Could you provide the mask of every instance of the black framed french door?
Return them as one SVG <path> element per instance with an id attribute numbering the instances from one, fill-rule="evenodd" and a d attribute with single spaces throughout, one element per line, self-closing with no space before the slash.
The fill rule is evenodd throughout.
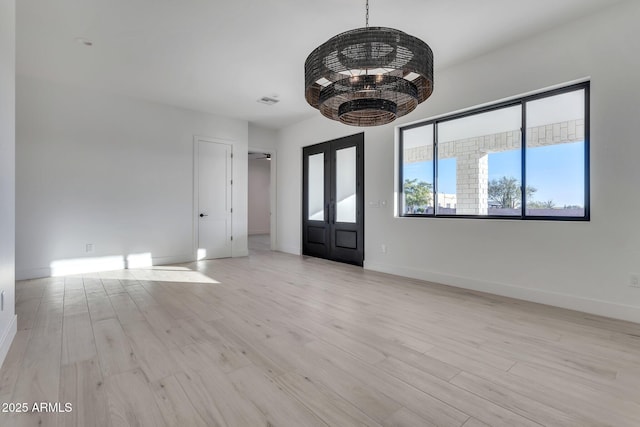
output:
<path id="1" fill-rule="evenodd" d="M 303 254 L 362 266 L 364 258 L 364 133 L 350 136 L 303 148 L 303 212 L 302 216 Z"/>

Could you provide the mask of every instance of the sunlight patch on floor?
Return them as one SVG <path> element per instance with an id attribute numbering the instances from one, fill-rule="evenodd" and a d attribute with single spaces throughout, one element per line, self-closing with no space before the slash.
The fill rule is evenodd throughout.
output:
<path id="1" fill-rule="evenodd" d="M 78 258 L 53 261 L 50 265 L 52 277 L 81 275 L 85 278 L 152 281 L 163 282 L 216 284 L 220 282 L 206 275 L 188 268 L 179 266 L 153 266 L 152 254 L 147 252 L 134 254 L 113 256 Z"/>

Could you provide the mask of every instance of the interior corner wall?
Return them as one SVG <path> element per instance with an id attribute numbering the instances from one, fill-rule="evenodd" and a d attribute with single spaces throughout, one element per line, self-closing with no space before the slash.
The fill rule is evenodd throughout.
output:
<path id="1" fill-rule="evenodd" d="M 154 265 L 194 260 L 194 214 L 193 209 L 194 135 L 228 141 L 233 144 L 233 256 L 247 256 L 247 168 L 248 122 L 216 116 L 101 92 L 60 85 L 26 76 L 17 77 L 16 275 L 20 278 L 44 277 L 51 274 L 52 263 L 58 261 L 100 259 L 104 257 L 126 257 L 132 254 L 151 254 Z M 93 253 L 87 253 L 86 244 L 93 244 Z"/>
<path id="2" fill-rule="evenodd" d="M 591 222 L 395 218 L 394 213 L 395 126 L 391 125 L 365 129 L 365 268 L 629 320 L 640 322 L 640 289 L 629 287 L 629 273 L 640 272 L 640 200 L 637 189 L 640 178 L 637 117 L 640 88 L 637 77 L 640 73 L 640 40 L 636 19 L 640 14 L 640 2 L 629 1 L 616 4 L 592 16 L 586 17 L 436 73 L 434 95 L 407 117 L 398 120 L 395 125 L 443 114 L 587 77 L 591 79 Z M 280 250 L 300 254 L 301 241 L 302 147 L 361 131 L 328 120 L 318 114 L 313 118 L 282 129 L 278 136 L 279 167 L 278 172 L 278 238 Z"/>
<path id="3" fill-rule="evenodd" d="M 0 0 L 0 291 L 3 301 L 0 313 L 0 366 L 1 366 L 11 345 L 17 329 L 15 310 L 15 0 Z"/>

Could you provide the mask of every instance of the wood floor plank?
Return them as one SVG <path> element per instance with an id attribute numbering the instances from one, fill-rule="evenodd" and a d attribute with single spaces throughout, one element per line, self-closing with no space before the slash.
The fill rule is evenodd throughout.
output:
<path id="1" fill-rule="evenodd" d="M 621 398 L 609 392 L 603 394 L 600 384 L 585 382 L 582 377 L 568 374 L 562 370 L 554 370 L 541 365 L 534 365 L 525 362 L 516 364 L 509 372 L 514 375 L 521 377 L 532 383 L 542 385 L 551 392 L 561 392 L 566 396 L 571 396 L 572 406 L 582 408 L 581 413 L 587 414 L 591 417 L 605 423 L 611 423 L 618 426 L 635 425 L 640 425 L 640 390 L 636 387 L 634 392 Z"/>
<path id="2" fill-rule="evenodd" d="M 157 301 L 153 298 L 141 284 L 137 284 L 126 287 L 127 293 L 131 298 L 139 309 L 143 310 L 148 307 L 158 307 L 159 305 Z"/>
<path id="3" fill-rule="evenodd" d="M 72 291 L 77 291 L 84 290 L 84 285 L 82 276 L 78 275 L 68 276 L 64 277 L 64 282 L 65 292 Z"/>
<path id="4" fill-rule="evenodd" d="M 640 423 L 640 325 L 386 274 L 324 260 L 253 249 L 249 257 L 203 261 L 142 271 L 125 270 L 25 281 L 16 283 L 16 307 L 19 331 L 0 373 L 0 401 L 72 402 L 73 414 L 0 414 L 0 426 L 41 425 L 140 425 L 273 426 L 306 425 L 427 426 L 434 425 L 476 427 L 517 426 L 637 427 Z"/>
<path id="5" fill-rule="evenodd" d="M 242 367 L 250 365 L 251 361 L 239 351 L 235 350 L 231 353 L 226 349 L 217 347 L 215 344 L 208 342 L 200 342 L 179 348 L 171 349 L 170 353 L 179 365 L 184 366 L 194 371 L 199 371 L 206 368 L 211 365 L 215 365 L 225 372 L 231 372 Z"/>
<path id="6" fill-rule="evenodd" d="M 367 363 L 373 364 L 380 361 L 384 360 L 386 356 L 380 349 L 376 348 L 378 341 L 363 343 L 357 340 L 354 340 L 342 334 L 334 328 L 323 325 L 315 325 L 311 324 L 308 328 L 313 330 L 313 336 L 326 342 L 336 346 L 362 360 Z"/>
<path id="7" fill-rule="evenodd" d="M 461 411 L 454 405 L 443 401 L 433 396 L 432 394 L 417 392 L 407 387 L 407 383 L 371 365 L 361 363 L 346 353 L 337 351 L 335 347 L 320 341 L 316 341 L 306 345 L 307 347 L 346 372 L 348 372 L 361 381 L 365 382 L 371 387 L 383 393 L 402 405 L 424 418 L 429 422 L 438 425 L 462 425 L 470 415 Z"/>
<path id="8" fill-rule="evenodd" d="M 88 307 L 92 322 L 96 322 L 102 320 L 110 318 L 115 318 L 116 314 L 112 306 L 111 301 L 106 294 L 102 295 L 102 294 L 89 293 L 86 295 Z"/>
<path id="9" fill-rule="evenodd" d="M 139 308 L 144 317 L 163 344 L 169 348 L 173 347 L 180 348 L 189 345 L 196 343 L 191 335 L 181 325 L 179 320 L 173 318 L 165 309 L 158 305 L 147 305 Z M 197 338 L 203 336 L 200 334 L 195 334 Z M 194 322 L 188 322 L 189 326 Z M 138 306 L 140 305 L 136 302 Z"/>
<path id="10" fill-rule="evenodd" d="M 463 426 L 464 427 L 492 427 L 474 418 L 470 418 Z"/>
<path id="11" fill-rule="evenodd" d="M 523 426 L 534 427 L 538 424 L 525 417 L 512 412 L 483 398 L 440 379 L 434 377 L 411 366 L 389 357 L 384 361 L 377 364 L 376 366 L 387 373 L 405 382 L 414 386 L 430 396 L 448 404 L 454 407 L 468 415 L 463 421 L 471 415 L 490 425 L 508 427 Z M 413 411 L 423 415 L 414 408 L 408 407 Z"/>
<path id="12" fill-rule="evenodd" d="M 63 315 L 61 303 L 50 304 L 42 303 L 39 307 L 34 326 L 31 332 L 23 360 L 13 394 L 14 401 L 24 402 L 57 401 L 61 360 L 62 325 Z"/>
<path id="13" fill-rule="evenodd" d="M 543 425 L 564 426 L 575 426 L 585 422 L 573 414 L 563 412 L 534 400 L 502 388 L 494 383 L 465 372 L 461 372 L 460 374 L 450 381 L 450 383 L 483 398 L 524 417 Z"/>
<path id="14" fill-rule="evenodd" d="M 144 321 L 144 316 L 135 303 L 127 293 L 119 293 L 108 295 L 112 306 L 118 318 L 121 323 L 135 323 Z"/>
<path id="15" fill-rule="evenodd" d="M 20 331 L 24 330 L 28 330 L 32 328 L 35 321 L 39 306 L 42 300 L 38 298 L 31 298 L 29 299 L 23 299 L 16 302 L 15 310 L 17 317 L 17 329 Z"/>
<path id="16" fill-rule="evenodd" d="M 31 299 L 41 299 L 44 293 L 46 286 L 46 282 L 39 280 L 29 280 L 27 281 L 19 282 L 15 289 L 15 296 L 16 304 L 24 300 Z"/>
<path id="17" fill-rule="evenodd" d="M 139 367 L 139 365 L 130 343 L 119 322 L 115 319 L 105 319 L 94 323 L 93 327 L 95 339 L 103 375 L 106 377 L 116 374 L 132 370 Z"/>
<path id="18" fill-rule="evenodd" d="M 197 375 L 197 379 L 193 372 L 177 376 L 184 388 L 189 390 L 190 398 L 199 413 L 208 413 L 202 406 L 208 407 L 214 406 L 217 415 L 212 418 L 219 419 L 222 425 L 233 426 L 266 426 L 268 421 L 265 415 L 248 399 L 239 392 L 227 376 L 214 365 L 201 369 Z"/>
<path id="19" fill-rule="evenodd" d="M 189 399 L 190 403 L 197 413 L 205 422 L 208 427 L 224 427 L 234 425 L 228 424 L 218 408 L 216 400 L 209 392 L 212 386 L 206 386 L 201 374 L 196 374 L 189 372 L 176 374 L 176 378 L 180 384 L 183 390 Z M 224 392 L 230 390 L 221 383 L 220 388 Z M 263 423 L 254 425 L 263 425 Z"/>
<path id="20" fill-rule="evenodd" d="M 88 313 L 83 313 L 70 315 L 66 315 L 66 310 L 63 322 L 62 343 L 62 365 L 65 365 L 92 359 L 97 356 L 97 352 L 91 320 Z"/>
<path id="21" fill-rule="evenodd" d="M 193 318 L 195 314 L 182 300 L 167 292 L 162 285 L 154 282 L 141 282 L 141 286 L 153 297 L 155 301 L 175 319 L 186 319 Z"/>
<path id="22" fill-rule="evenodd" d="M 102 282 L 98 277 L 91 277 L 83 276 L 83 284 L 86 295 L 87 294 L 106 295 Z"/>
<path id="23" fill-rule="evenodd" d="M 113 427 L 126 426 L 140 426 L 159 427 L 167 425 L 162 417 L 161 412 L 157 404 L 150 387 L 144 374 L 140 369 L 121 373 L 106 377 L 105 382 L 105 390 L 107 395 L 109 416 Z"/>
<path id="24" fill-rule="evenodd" d="M 30 336 L 30 331 L 26 330 L 22 330 L 17 332 L 15 337 L 0 370 L 0 402 L 10 402 L 11 398 L 26 351 Z"/>
<path id="25" fill-rule="evenodd" d="M 129 339 L 134 355 L 136 361 L 146 375 L 147 379 L 152 382 L 179 372 L 181 368 L 171 355 L 168 348 L 164 346 L 160 340 L 156 337 L 151 328 L 145 320 L 128 323 L 121 323 L 123 329 L 125 334 Z"/>
<path id="26" fill-rule="evenodd" d="M 380 424 L 403 406 L 398 402 L 360 378 L 356 378 L 352 373 L 344 370 L 331 361 L 324 358 L 304 346 L 291 346 L 281 337 L 275 339 L 274 345 L 282 352 L 288 352 L 290 359 L 290 363 L 295 367 L 295 371 L 306 380 L 316 384 L 320 384 L 340 397 L 348 403 L 355 407 Z"/>
<path id="27" fill-rule="evenodd" d="M 294 364 L 284 355 L 279 350 L 278 345 L 272 343 L 278 338 L 265 338 L 259 331 L 247 326 L 243 323 L 233 322 L 227 322 L 225 318 L 225 321 L 213 321 L 209 322 L 225 339 L 234 343 L 239 351 L 256 365 L 264 368 L 272 376 L 276 376 L 290 371 L 294 369 Z"/>
<path id="28" fill-rule="evenodd" d="M 122 293 L 126 293 L 125 289 L 122 285 L 119 279 L 109 278 L 103 278 L 102 283 L 105 291 L 109 296 L 116 295 Z"/>
<path id="29" fill-rule="evenodd" d="M 359 325 L 355 325 L 345 322 L 334 321 L 327 325 L 334 328 L 340 333 L 347 336 L 354 341 L 362 342 L 366 342 L 380 351 L 386 356 L 390 356 L 409 364 L 444 380 L 449 380 L 457 375 L 462 370 L 453 365 L 419 352 L 402 344 L 403 340 L 400 333 L 390 337 L 385 334 L 379 334 L 379 329 L 373 330 L 369 330 Z"/>
<path id="30" fill-rule="evenodd" d="M 478 372 L 473 374 L 495 384 L 501 389 L 508 390 L 508 393 L 520 395 L 541 403 L 549 407 L 554 408 L 579 420 L 578 426 L 613 426 L 618 424 L 612 424 L 612 420 L 617 420 L 619 416 L 610 412 L 614 406 L 602 406 L 600 400 L 611 402 L 611 395 L 600 395 L 601 399 L 593 399 L 593 396 L 580 394 L 585 390 L 576 389 L 571 381 L 556 380 L 550 381 L 543 374 L 534 378 L 516 375 L 512 373 L 496 371 L 490 375 L 484 372 Z M 628 424 L 630 421 L 625 421 L 622 425 Z M 561 388 L 556 386 L 562 384 Z M 633 409 L 630 413 L 634 413 Z"/>
<path id="31" fill-rule="evenodd" d="M 243 351 L 237 344 L 223 336 L 216 328 L 213 324 L 202 321 L 198 319 L 187 320 L 179 320 L 182 330 L 187 332 L 194 342 L 193 347 L 198 347 L 209 355 L 223 371 L 228 372 L 247 365 L 251 362 Z"/>
<path id="32" fill-rule="evenodd" d="M 84 288 L 77 289 L 65 289 L 64 302 L 64 316 L 70 316 L 80 314 L 88 313 L 88 308 L 85 295 Z"/>
<path id="33" fill-rule="evenodd" d="M 326 427 L 326 424 L 292 396 L 282 390 L 272 379 L 267 376 L 256 366 L 249 366 L 230 373 L 229 377 L 240 393 L 256 405 L 265 416 L 269 423 L 276 426 L 280 425 L 311 426 Z"/>
<path id="34" fill-rule="evenodd" d="M 65 289 L 64 278 L 60 277 L 50 281 L 45 288 L 42 297 L 42 302 L 53 303 L 58 302 L 62 302 L 64 295 Z"/>
<path id="35" fill-rule="evenodd" d="M 152 389 L 158 406 L 166 424 L 169 426 L 180 426 L 207 427 L 207 423 L 204 420 L 193 407 L 189 399 L 185 393 L 177 379 L 173 376 L 170 376 L 151 384 Z"/>
<path id="36" fill-rule="evenodd" d="M 103 379 L 97 357 L 92 359 L 73 363 L 62 367 L 60 383 L 60 400 L 63 404 L 70 403 L 72 407 L 72 411 L 58 416 L 58 426 L 78 427 L 82 426 L 91 427 L 107 427 L 111 425 Z"/>
<path id="37" fill-rule="evenodd" d="M 401 408 L 390 417 L 384 421 L 384 427 L 412 427 L 416 426 L 431 427 L 436 427 L 436 425 L 429 422 L 406 408 Z M 467 423 L 463 424 L 467 426 Z"/>
<path id="38" fill-rule="evenodd" d="M 275 382 L 285 391 L 296 398 L 312 412 L 330 426 L 357 426 L 380 427 L 381 425 L 344 399 L 340 397 L 337 393 L 331 391 L 321 384 L 315 382 L 308 377 L 304 377 L 297 373 L 293 372 L 276 377 Z"/>

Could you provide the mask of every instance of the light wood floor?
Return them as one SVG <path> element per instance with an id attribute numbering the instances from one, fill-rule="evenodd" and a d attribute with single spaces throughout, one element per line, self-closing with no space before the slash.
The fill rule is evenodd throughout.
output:
<path id="1" fill-rule="evenodd" d="M 71 402 L 74 410 L 66 414 L 0 414 L 0 426 L 38 425 L 85 426 L 101 425 L 236 426 L 497 426 L 640 426 L 640 325 L 623 322 L 386 275 L 320 260 L 254 249 L 249 258 L 209 261 L 174 267 L 162 267 L 19 282 L 16 287 L 19 331 L 0 374 L 0 402 Z"/>

